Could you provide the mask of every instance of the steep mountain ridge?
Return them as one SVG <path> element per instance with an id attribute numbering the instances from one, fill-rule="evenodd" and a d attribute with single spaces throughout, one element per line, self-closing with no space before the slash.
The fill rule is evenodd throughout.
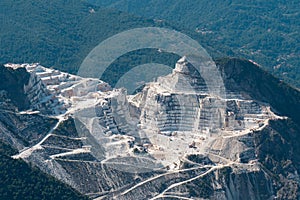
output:
<path id="1" fill-rule="evenodd" d="M 225 59 L 221 60 L 217 60 L 216 62 L 219 69 L 223 74 L 223 76 L 227 81 L 224 82 L 226 88 L 236 91 L 240 90 L 245 92 L 255 99 L 262 102 L 268 102 L 274 110 L 274 111 L 290 117 L 296 122 L 300 125 L 300 106 L 299 108 L 300 100 L 300 94 L 298 89 L 292 87 L 281 80 L 274 77 L 270 74 L 254 63 L 246 60 L 236 59 Z M 232 87 L 235 84 L 239 85 L 240 88 Z"/>

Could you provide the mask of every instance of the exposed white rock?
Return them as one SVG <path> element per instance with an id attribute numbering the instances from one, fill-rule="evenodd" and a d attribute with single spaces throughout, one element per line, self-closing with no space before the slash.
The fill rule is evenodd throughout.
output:
<path id="1" fill-rule="evenodd" d="M 175 69 L 173 71 L 178 73 L 189 74 L 189 70 L 187 66 L 188 62 L 186 56 L 183 57 L 179 60 L 177 62 L 175 66 Z"/>
<path id="2" fill-rule="evenodd" d="M 160 160 L 165 166 L 169 166 L 179 162 L 185 155 L 194 154 L 202 154 L 206 152 L 217 138 L 246 135 L 253 131 L 258 130 L 267 125 L 269 119 L 279 118 L 265 105 L 246 98 L 239 94 L 234 95 L 241 98 L 231 99 L 233 95 L 229 94 L 229 99 L 211 95 L 207 89 L 203 80 L 198 76 L 194 76 L 194 72 L 186 57 L 182 57 L 177 63 L 173 73 L 166 76 L 158 78 L 157 82 L 147 84 L 142 93 L 131 99 L 132 104 L 138 107 L 141 112 L 139 119 L 139 126 L 145 138 L 149 139 L 151 143 L 155 145 L 148 148 L 149 152 L 156 160 Z"/>
<path id="3" fill-rule="evenodd" d="M 278 117 L 266 106 L 252 100 L 243 98 L 227 99 L 212 95 L 208 92 L 205 82 L 199 75 L 195 76 L 195 72 L 185 56 L 177 62 L 174 72 L 164 77 L 159 77 L 156 82 L 148 83 L 141 93 L 134 96 L 127 96 L 124 89 L 111 90 L 108 84 L 96 79 L 84 78 L 43 67 L 38 64 L 6 65 L 13 68 L 25 67 L 31 74 L 29 82 L 24 88 L 33 105 L 32 109 L 46 112 L 54 116 L 66 118 L 69 114 L 74 114 L 86 127 L 97 143 L 101 144 L 103 153 L 97 158 L 104 160 L 128 155 L 135 156 L 132 152 L 132 148 L 137 144 L 145 147 L 147 152 L 158 162 L 166 166 L 176 165 L 178 167 L 181 159 L 187 154 L 203 154 L 212 142 L 221 137 L 227 138 L 236 136 L 245 135 L 266 125 L 269 119 Z M 39 144 L 21 153 L 19 157 L 27 157 L 34 151 L 41 148 Z M 68 152 L 70 154 L 82 151 L 80 150 Z M 114 137 L 121 134 L 123 137 Z M 91 145 L 88 141 L 85 145 Z M 49 109 L 54 112 L 49 113 Z M 237 93 L 236 96 L 242 97 Z"/>
<path id="4" fill-rule="evenodd" d="M 32 111 L 25 111 L 20 114 L 41 113 L 59 119 L 58 123 L 48 133 L 44 138 L 34 145 L 27 148 L 14 157 L 31 161 L 48 173 L 66 182 L 83 193 L 98 191 L 97 195 L 104 195 L 109 191 L 105 188 L 121 188 L 122 176 L 115 175 L 110 171 L 114 169 L 135 174 L 139 172 L 148 172 L 157 168 L 168 170 L 164 175 L 188 171 L 192 169 L 182 169 L 182 163 L 187 163 L 201 168 L 207 168 L 206 172 L 195 175 L 184 181 L 170 185 L 160 194 L 156 198 L 166 197 L 167 192 L 171 189 L 202 177 L 209 173 L 214 173 L 218 176 L 217 170 L 231 166 L 236 169 L 254 172 L 259 171 L 253 146 L 252 132 L 264 129 L 268 124 L 270 119 L 283 118 L 272 113 L 269 105 L 258 102 L 244 95 L 234 92 L 227 92 L 225 96 L 217 96 L 216 93 L 211 94 L 202 77 L 193 70 L 191 65 L 185 56 L 178 61 L 172 74 L 158 78 L 156 82 L 148 83 L 141 92 L 133 96 L 127 94 L 125 89 L 111 89 L 108 84 L 100 80 L 89 78 L 84 78 L 43 67 L 38 64 L 6 65 L 13 68 L 25 67 L 31 75 L 28 85 L 24 86 L 26 93 L 32 102 Z M 83 154 L 92 156 L 94 160 L 78 160 L 87 174 L 92 173 L 93 178 L 87 179 L 87 183 L 96 179 L 95 188 L 91 189 L 84 184 L 85 179 L 77 185 L 78 177 L 67 171 L 57 160 L 70 163 L 75 169 L 77 162 L 63 157 L 78 156 Z M 77 121 L 77 136 L 64 136 L 52 134 L 54 130 L 70 116 Z M 125 195 L 145 184 L 159 178 L 163 175 L 157 175 L 121 192 Z M 192 161 L 187 157 L 191 155 L 199 155 L 207 157 L 213 164 L 208 163 L 200 164 Z M 54 138 L 58 139 L 65 146 L 56 146 L 50 141 Z M 112 185 L 108 186 L 102 182 L 103 178 Z M 215 83 L 210 89 L 219 89 Z M 220 182 L 217 182 L 215 188 L 221 188 Z M 235 190 L 231 184 L 227 189 Z M 73 141 L 81 141 L 80 145 Z M 112 177 L 119 181 L 111 181 Z M 224 194 L 218 194 L 220 196 L 224 198 Z"/>

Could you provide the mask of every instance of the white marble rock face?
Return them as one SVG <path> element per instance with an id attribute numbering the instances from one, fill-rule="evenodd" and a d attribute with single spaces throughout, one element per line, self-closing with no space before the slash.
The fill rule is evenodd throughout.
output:
<path id="1" fill-rule="evenodd" d="M 246 135 L 253 131 L 258 130 L 267 125 L 269 119 L 278 117 L 271 111 L 268 105 L 264 105 L 244 97 L 240 94 L 236 94 L 228 93 L 227 99 L 210 94 L 203 79 L 190 73 L 191 69 L 191 65 L 187 62 L 186 58 L 182 58 L 177 63 L 173 73 L 166 76 L 158 78 L 157 82 L 147 84 L 141 94 L 137 94 L 136 97 L 131 99 L 131 103 L 137 107 L 141 111 L 139 122 L 141 130 L 151 142 L 157 146 L 156 149 L 150 147 L 149 152 L 156 156 L 166 166 L 174 166 L 175 162 L 178 167 L 181 157 L 190 154 L 204 154 L 210 150 L 213 142 L 223 136 L 230 137 Z"/>
<path id="2" fill-rule="evenodd" d="M 230 136 L 245 134 L 258 129 L 267 124 L 269 118 L 276 117 L 267 106 L 246 98 L 239 94 L 228 93 L 227 98 L 216 96 L 210 93 L 204 80 L 187 60 L 184 56 L 176 64 L 175 68 L 171 74 L 158 78 L 156 82 L 148 83 L 141 92 L 132 97 L 126 95 L 125 89 L 111 89 L 108 84 L 96 79 L 83 78 L 43 67 L 37 64 L 31 65 L 27 64 L 10 66 L 15 68 L 24 67 L 31 73 L 30 82 L 25 86 L 25 91 L 32 104 L 32 110 L 36 110 L 65 119 L 70 114 L 84 115 L 88 113 L 89 117 L 81 117 L 82 121 L 93 136 L 104 148 L 108 158 L 127 155 L 132 155 L 132 149 L 124 147 L 128 141 L 134 141 L 143 146 L 149 142 L 157 148 L 148 148 L 148 153 L 164 155 L 160 160 L 157 156 L 156 160 L 166 166 L 176 162 L 179 167 L 180 158 L 188 152 L 193 153 L 204 153 L 209 146 L 209 141 L 223 135 Z M 120 144 L 108 142 L 116 135 L 124 135 L 119 139 Z M 176 142 L 176 146 L 172 144 L 171 140 Z M 190 149 L 192 143 L 194 148 Z M 88 125 L 92 123 L 97 125 Z M 165 149 L 160 151 L 156 149 Z"/>
<path id="3" fill-rule="evenodd" d="M 36 165 L 47 173 L 67 183 L 82 193 L 95 197 L 101 196 L 110 199 L 110 194 L 118 193 L 118 199 L 147 198 L 139 195 L 146 193 L 151 196 L 164 197 L 164 193 L 160 194 L 144 186 L 143 182 L 133 187 L 128 185 L 133 180 L 143 180 L 156 181 L 157 169 L 166 170 L 166 177 L 173 173 L 180 177 L 180 173 L 185 171 L 189 164 L 198 169 L 187 176 L 192 179 L 200 168 L 208 169 L 207 173 L 235 165 L 242 171 L 256 172 L 260 171 L 254 151 L 253 132 L 262 130 L 269 125 L 269 119 L 284 119 L 272 112 L 269 105 L 252 99 L 234 91 L 226 91 L 226 96 L 221 97 L 211 94 L 204 79 L 194 69 L 184 56 L 177 63 L 172 73 L 146 85 L 143 90 L 135 95 L 127 95 L 126 89 L 113 89 L 106 83 L 100 80 L 89 78 L 84 78 L 43 67 L 37 64 L 9 65 L 13 68 L 25 67 L 31 75 L 29 83 L 23 87 L 32 105 L 31 111 L 27 111 L 21 114 L 39 113 L 52 119 L 56 119 L 57 123 L 41 140 L 28 147 L 16 141 L 15 145 L 21 151 L 13 158 L 21 158 Z M 72 133 L 66 132 L 61 136 L 57 131 L 70 119 L 76 122 Z M 214 182 L 216 191 L 236 190 L 235 186 L 225 185 L 215 177 Z M 154 182 L 151 188 L 155 188 L 155 184 L 168 184 L 168 179 Z M 223 198 L 225 194 L 216 192 L 215 197 L 219 196 Z M 204 163 L 195 163 L 197 159 Z M 213 85 L 215 90 L 219 86 Z M 213 176 L 220 176 L 217 172 Z M 179 179 L 185 179 L 184 175 Z"/>

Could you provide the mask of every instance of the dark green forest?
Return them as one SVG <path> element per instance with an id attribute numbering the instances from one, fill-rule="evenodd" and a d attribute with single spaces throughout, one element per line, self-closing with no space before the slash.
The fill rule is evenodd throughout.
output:
<path id="1" fill-rule="evenodd" d="M 89 0 L 89 2 L 100 6 L 113 8 L 140 16 L 162 20 L 165 20 L 173 24 L 192 30 L 201 34 L 206 38 L 213 47 L 217 49 L 221 46 L 226 46 L 230 48 L 232 52 L 223 51 L 223 53 L 230 56 L 230 53 L 236 57 L 240 57 L 254 60 L 264 68 L 280 78 L 300 88 L 300 50 L 299 43 L 300 21 L 299 13 L 300 1 L 296 0 L 287 1 L 283 0 L 259 1 L 225 0 L 217 0 L 213 1 L 205 0 L 109 0 L 105 1 L 97 0 Z"/>
<path id="2" fill-rule="evenodd" d="M 50 2 L 43 0 L 39 1 L 27 0 L 17 0 L 11 1 L 5 0 L 0 2 L 0 63 L 40 63 L 45 66 L 52 67 L 75 74 L 83 60 L 93 48 L 97 46 L 100 42 L 120 32 L 134 28 L 151 26 L 171 28 L 183 32 L 199 42 L 213 57 L 217 57 L 236 56 L 230 47 L 221 43 L 215 38 L 211 38 L 209 34 L 205 35 L 201 33 L 190 30 L 179 24 L 160 21 L 153 19 L 147 19 L 113 9 L 109 8 L 98 7 L 83 1 L 68 0 L 68 1 L 57 0 Z M 150 59 L 156 56 L 153 50 L 146 52 L 142 50 L 128 54 L 125 59 L 119 59 L 119 62 L 115 62 L 111 69 L 114 70 L 113 74 L 122 73 L 128 64 L 132 66 L 149 62 Z M 176 60 L 168 60 L 170 55 L 157 57 L 156 62 L 165 64 L 167 59 L 168 64 L 173 64 Z M 106 80 L 115 78 L 112 75 L 104 80 L 110 83 L 114 83 L 114 80 Z"/>
<path id="3" fill-rule="evenodd" d="M 48 67 L 54 67 L 68 72 L 75 73 L 86 55 L 97 45 L 106 38 L 131 27 L 138 27 L 151 24 L 151 22 L 122 13 L 118 11 L 102 10 L 96 10 L 95 14 L 90 12 L 92 8 L 90 5 L 81 1 L 71 0 L 66 1 L 60 0 L 53 1 L 13 0 L 5 0 L 0 2 L 0 18 L 0 63 L 34 63 L 38 62 Z"/>
<path id="4" fill-rule="evenodd" d="M 0 141 L 0 179 L 1 177 L 0 186 L 0 199 L 6 200 L 15 199 L 34 199 L 38 200 L 45 199 L 67 199 L 71 200 L 80 199 L 89 199 L 86 197 L 84 197 L 79 193 L 70 187 L 65 184 L 58 181 L 54 178 L 42 172 L 37 168 L 29 165 L 22 160 L 16 160 L 11 158 L 11 156 L 18 152 Z"/>

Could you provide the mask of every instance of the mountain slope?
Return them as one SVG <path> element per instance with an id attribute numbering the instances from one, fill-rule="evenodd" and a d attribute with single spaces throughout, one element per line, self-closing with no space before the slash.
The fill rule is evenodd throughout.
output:
<path id="1" fill-rule="evenodd" d="M 127 96 L 125 89 L 111 89 L 100 80 L 80 77 L 45 68 L 37 64 L 31 65 L 6 65 L 6 67 L 29 71 L 31 76 L 29 83 L 25 88 L 33 88 L 28 91 L 47 91 L 60 102 L 59 107 L 65 110 L 59 110 L 54 100 L 41 107 L 30 106 L 34 111 L 5 113 L 0 118 L 3 140 L 19 150 L 13 158 L 20 158 L 36 166 L 45 172 L 66 183 L 80 192 L 94 198 L 104 199 L 195 198 L 226 199 L 243 199 L 246 195 L 250 199 L 294 199 L 299 197 L 299 121 L 297 109 L 300 101 L 299 91 L 290 87 L 262 70 L 250 61 L 235 59 L 222 59 L 217 61 L 217 66 L 220 71 L 226 87 L 226 98 L 209 94 L 203 80 L 186 59 L 181 58 L 172 73 L 146 85 L 142 90 L 133 96 Z M 285 106 L 279 100 L 273 100 L 273 95 L 279 93 L 288 99 Z M 34 94 L 35 103 L 45 100 L 45 96 L 33 92 L 24 96 Z M 6 131 L 7 115 L 15 122 Z M 29 123 L 39 123 L 44 125 L 37 130 Z M 28 127 L 22 129 L 21 135 L 17 128 L 21 123 Z M 35 133 L 30 136 L 20 139 L 19 136 Z M 193 91 L 187 90 L 187 83 L 189 83 Z M 61 112 L 50 112 L 46 110 L 57 110 Z"/>
<path id="2" fill-rule="evenodd" d="M 247 92 L 253 98 L 259 101 L 263 102 L 267 102 L 271 105 L 275 112 L 281 113 L 283 115 L 291 117 L 294 121 L 300 124 L 300 96 L 299 90 L 293 88 L 284 82 L 274 77 L 253 63 L 246 60 L 234 59 L 221 59 L 216 61 L 217 65 L 220 66 L 220 70 L 225 74 L 226 79 L 232 80 L 240 86 L 240 90 Z M 233 82 L 229 81 L 225 81 L 226 88 L 230 88 Z"/>

